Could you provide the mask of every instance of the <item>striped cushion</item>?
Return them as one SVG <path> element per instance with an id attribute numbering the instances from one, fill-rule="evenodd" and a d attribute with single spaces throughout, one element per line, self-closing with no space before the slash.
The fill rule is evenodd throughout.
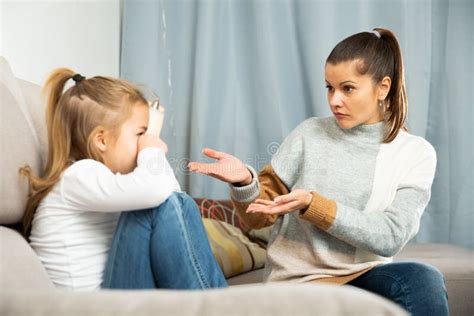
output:
<path id="1" fill-rule="evenodd" d="M 217 220 L 225 222 L 239 228 L 246 235 L 249 229 L 243 222 L 242 222 L 237 214 L 235 209 L 231 200 L 218 200 L 202 198 L 194 198 L 200 210 L 202 218 L 208 218 Z"/>
<path id="2" fill-rule="evenodd" d="M 225 276 L 227 278 L 246 272 L 263 267 L 265 262 L 266 251 L 257 244 L 250 241 L 242 232 L 239 228 L 221 221 L 207 218 L 203 218 L 203 222 L 206 229 L 213 253 Z"/>

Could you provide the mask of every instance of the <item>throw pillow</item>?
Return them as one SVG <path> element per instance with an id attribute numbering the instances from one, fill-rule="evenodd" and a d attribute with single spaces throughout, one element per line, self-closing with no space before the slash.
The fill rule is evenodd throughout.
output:
<path id="1" fill-rule="evenodd" d="M 266 251 L 257 244 L 250 241 L 242 232 L 239 228 L 224 222 L 207 218 L 203 218 L 203 222 L 208 236 L 213 253 L 225 276 L 227 278 L 256 269 L 263 267 L 265 262 L 266 255 Z"/>
<path id="2" fill-rule="evenodd" d="M 202 218 L 207 218 L 219 220 L 226 223 L 230 224 L 238 228 L 245 234 L 247 234 L 249 229 L 240 219 L 235 209 L 231 200 L 217 200 L 202 198 L 194 198 L 200 210 Z"/>

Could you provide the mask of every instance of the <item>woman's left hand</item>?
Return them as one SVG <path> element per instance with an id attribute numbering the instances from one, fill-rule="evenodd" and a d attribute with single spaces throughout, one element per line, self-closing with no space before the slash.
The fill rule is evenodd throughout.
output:
<path id="1" fill-rule="evenodd" d="M 272 215 L 283 215 L 296 210 L 306 209 L 310 204 L 312 200 L 312 194 L 304 190 L 298 189 L 293 191 L 288 194 L 279 196 L 274 199 L 274 201 L 265 200 L 261 199 L 257 199 L 252 203 L 248 207 L 246 213 L 260 213 Z"/>

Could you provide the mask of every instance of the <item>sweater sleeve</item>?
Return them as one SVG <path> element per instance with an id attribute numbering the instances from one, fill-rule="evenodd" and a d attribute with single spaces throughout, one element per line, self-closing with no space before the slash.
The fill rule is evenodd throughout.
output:
<path id="1" fill-rule="evenodd" d="M 389 207 L 382 211 L 365 212 L 334 201 L 313 192 L 313 200 L 308 209 L 301 213 L 300 217 L 311 222 L 335 237 L 361 249 L 367 250 L 380 256 L 391 257 L 398 253 L 409 240 L 415 236 L 419 229 L 421 216 L 430 199 L 430 194 L 436 166 L 436 154 L 431 146 L 412 167 L 398 187 L 393 201 Z"/>
<path id="2" fill-rule="evenodd" d="M 148 147 L 140 151 L 137 160 L 137 167 L 130 173 L 123 175 L 119 173 L 115 174 L 108 169 L 104 164 L 90 159 L 78 161 L 66 170 L 60 183 L 63 199 L 65 203 L 81 209 L 99 212 L 116 212 L 143 209 L 158 206 L 163 202 L 175 191 L 180 191 L 179 185 L 165 155 L 160 149 Z"/>
<path id="3" fill-rule="evenodd" d="M 248 167 L 252 174 L 253 180 L 251 184 L 243 187 L 236 187 L 231 184 L 231 198 L 240 216 L 247 225 L 252 228 L 259 228 L 271 225 L 279 218 L 275 215 L 268 215 L 255 213 L 250 215 L 246 213 L 247 206 L 258 198 L 261 199 L 272 200 L 277 196 L 289 193 L 302 169 L 302 158 L 303 144 L 302 131 L 311 126 L 311 120 L 306 120 L 296 127 L 284 140 L 272 157 L 271 163 L 265 166 L 258 176 L 253 168 L 249 166 Z"/>
<path id="4" fill-rule="evenodd" d="M 257 175 L 254 169 L 250 166 L 248 166 L 249 170 L 252 174 L 253 180 L 249 185 L 242 187 L 238 187 L 230 185 L 232 201 L 240 217 L 246 224 L 248 227 L 256 229 L 272 225 L 276 220 L 278 216 L 258 213 L 248 214 L 246 212 L 248 205 L 257 199 L 273 200 L 277 196 L 289 193 L 288 189 L 279 177 L 274 172 L 271 165 L 269 164 Z"/>

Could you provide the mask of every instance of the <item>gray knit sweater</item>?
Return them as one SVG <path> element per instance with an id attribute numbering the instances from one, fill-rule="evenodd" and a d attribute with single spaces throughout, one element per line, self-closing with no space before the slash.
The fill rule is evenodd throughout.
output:
<path id="1" fill-rule="evenodd" d="M 272 175 L 289 190 L 302 189 L 313 192 L 313 201 L 308 209 L 293 212 L 269 221 L 265 225 L 274 223 L 267 254 L 265 279 L 269 281 L 289 281 L 303 282 L 312 280 L 353 275 L 384 262 L 388 262 L 418 231 L 421 216 L 430 198 L 430 190 L 436 168 L 436 154 L 432 146 L 424 139 L 401 131 L 391 143 L 382 143 L 385 126 L 383 122 L 370 125 L 363 125 L 346 130 L 340 128 L 333 117 L 323 118 L 310 118 L 299 125 L 284 141 L 271 161 Z M 231 195 L 234 201 L 247 205 L 258 197 L 264 196 L 267 189 L 261 184 L 262 178 L 250 167 L 254 177 L 253 183 L 244 187 L 231 187 Z M 240 214 L 244 220 L 250 216 L 242 208 Z M 288 193 L 283 191 L 278 194 Z"/>

